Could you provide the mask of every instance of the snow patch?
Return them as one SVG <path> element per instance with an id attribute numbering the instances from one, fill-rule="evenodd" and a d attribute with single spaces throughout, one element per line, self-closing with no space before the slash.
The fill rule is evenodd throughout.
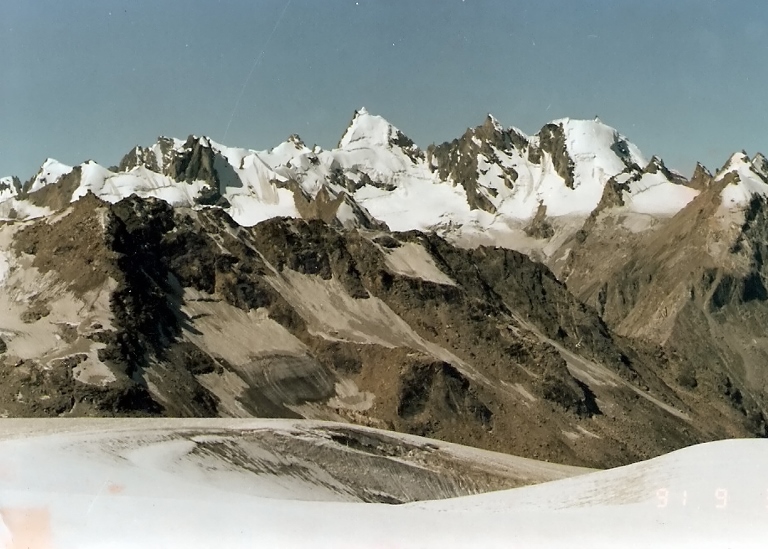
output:
<path id="1" fill-rule="evenodd" d="M 322 429 L 332 430 L 339 425 L 287 420 L 127 420 L 6 422 L 0 448 L 1 499 L 0 536 L 19 542 L 36 539 L 41 531 L 53 537 L 57 547 L 246 547 L 293 547 L 340 548 L 363 547 L 534 547 L 562 549 L 585 546 L 596 548 L 696 547 L 705 549 L 725 547 L 762 548 L 768 535 L 766 502 L 768 471 L 768 442 L 761 440 L 730 440 L 699 445 L 634 465 L 567 478 L 533 486 L 472 496 L 394 506 L 353 502 L 347 488 L 300 456 L 283 456 L 257 439 L 236 447 L 253 471 L 222 459 L 215 453 L 197 450 L 204 444 L 223 445 L 260 428 L 322 444 Z M 552 473 L 558 466 L 392 433 L 386 435 L 438 451 L 475 457 L 474 464 L 529 472 L 536 478 Z M 296 471 L 297 464 L 304 467 L 302 476 L 286 475 L 283 470 Z M 306 431 L 313 424 L 319 432 Z"/>
<path id="2" fill-rule="evenodd" d="M 628 191 L 624 191 L 625 205 L 633 212 L 665 217 L 674 215 L 681 210 L 698 195 L 699 191 L 688 187 L 670 182 L 660 171 L 654 174 L 648 173 L 643 175 L 639 181 L 630 182 Z"/>
<path id="3" fill-rule="evenodd" d="M 413 278 L 418 278 L 439 284 L 455 286 L 457 284 L 450 277 L 441 271 L 434 261 L 434 259 L 423 246 L 417 243 L 410 242 L 402 243 L 399 247 L 392 249 L 384 249 L 386 255 L 385 262 L 387 267 L 394 273 L 399 274 Z"/>
<path id="4" fill-rule="evenodd" d="M 45 160 L 37 174 L 33 180 L 28 192 L 34 192 L 50 184 L 56 183 L 65 175 L 71 172 L 73 168 L 62 163 L 54 159 L 49 158 Z"/>
<path id="5" fill-rule="evenodd" d="M 768 196 L 768 184 L 760 175 L 745 153 L 736 153 L 731 157 L 723 170 L 715 177 L 715 181 L 722 181 L 728 174 L 736 174 L 736 180 L 728 184 L 721 192 L 722 206 L 728 209 L 739 209 L 745 207 L 754 195 Z"/>

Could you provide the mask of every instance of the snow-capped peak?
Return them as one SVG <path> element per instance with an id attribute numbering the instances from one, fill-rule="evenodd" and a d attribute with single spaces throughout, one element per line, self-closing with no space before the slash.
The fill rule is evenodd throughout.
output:
<path id="1" fill-rule="evenodd" d="M 660 170 L 664 170 L 666 167 L 662 159 L 655 155 L 654 155 L 645 167 L 645 171 L 653 173 Z"/>
<path id="2" fill-rule="evenodd" d="M 381 116 L 371 114 L 363 107 L 357 111 L 340 141 L 338 147 L 340 149 L 351 150 L 363 148 L 389 148 L 393 140 L 402 135 L 400 131 Z"/>
<path id="3" fill-rule="evenodd" d="M 761 161 L 757 167 L 745 152 L 741 151 L 733 154 L 722 168 L 718 172 L 715 178 L 715 182 L 729 180 L 725 187 L 721 192 L 722 204 L 724 208 L 740 208 L 748 204 L 753 195 L 768 196 L 768 174 L 763 173 L 763 165 Z"/>
<path id="4" fill-rule="evenodd" d="M 566 118 L 552 121 L 552 124 L 561 126 L 565 134 L 568 151 L 574 159 L 581 157 L 592 157 L 595 161 L 595 167 L 607 174 L 615 175 L 621 172 L 626 167 L 633 164 L 640 166 L 646 166 L 648 162 L 637 147 L 612 127 L 605 124 L 598 118 L 591 120 L 581 120 Z"/>
<path id="5" fill-rule="evenodd" d="M 644 166 L 648 163 L 637 147 L 611 127 L 598 120 L 582 120 L 563 118 L 550 122 L 528 140 L 530 145 L 525 156 L 511 163 L 519 176 L 511 193 L 515 198 L 510 202 L 520 202 L 514 209 L 516 217 L 524 219 L 533 217 L 541 201 L 549 216 L 588 216 L 600 202 L 607 181 L 628 168 Z M 511 205 L 501 208 L 509 210 Z"/>
<path id="6" fill-rule="evenodd" d="M 72 171 L 72 167 L 64 164 L 52 158 L 47 158 L 44 162 L 33 180 L 31 185 L 28 191 L 31 192 L 37 191 L 45 186 L 56 182 L 62 177 Z"/>
<path id="7" fill-rule="evenodd" d="M 723 166 L 717 173 L 715 177 L 715 181 L 722 181 L 728 174 L 735 173 L 740 176 L 744 175 L 747 179 L 753 177 L 759 174 L 748 155 L 745 151 L 741 151 L 732 154 Z"/>

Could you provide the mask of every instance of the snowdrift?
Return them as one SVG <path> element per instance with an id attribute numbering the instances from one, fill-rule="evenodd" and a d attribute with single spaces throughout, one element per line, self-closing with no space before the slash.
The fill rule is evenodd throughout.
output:
<path id="1" fill-rule="evenodd" d="M 163 420 L 5 421 L 0 424 L 0 548 L 165 547 L 463 547 L 764 547 L 768 532 L 768 440 L 732 440 L 699 445 L 645 462 L 607 471 L 591 472 L 465 448 L 392 433 L 407 451 L 387 458 L 373 455 L 367 464 L 348 467 L 344 475 L 332 468 L 351 464 L 355 444 L 386 432 L 328 423 L 280 420 Z M 362 494 L 384 476 L 392 483 L 419 484 L 418 478 L 388 474 L 381 460 L 418 466 L 417 449 L 433 449 L 498 475 L 502 471 L 530 483 L 552 480 L 543 484 L 471 496 L 398 505 L 360 502 Z M 335 454 L 336 464 L 328 464 L 330 454 L 321 452 L 341 426 L 361 435 L 346 441 L 351 452 Z M 299 451 L 285 440 L 311 442 Z"/>

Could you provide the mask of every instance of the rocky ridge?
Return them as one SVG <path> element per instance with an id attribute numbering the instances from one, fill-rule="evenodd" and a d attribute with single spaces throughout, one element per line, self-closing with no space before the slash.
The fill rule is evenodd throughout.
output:
<path id="1" fill-rule="evenodd" d="M 491 118 L 454 141 L 422 150 L 385 119 L 360 110 L 335 149 L 308 148 L 296 135 L 268 152 L 229 148 L 204 137 L 160 138 L 154 146 L 134 148 L 116 167 L 106 169 L 91 161 L 72 168 L 49 159 L 28 183 L 3 177 L 0 195 L 3 306 L 0 413 L 13 416 L 131 415 L 304 417 L 354 422 L 572 464 L 610 467 L 698 442 L 733 436 L 766 436 L 766 380 L 761 322 L 765 316 L 764 211 L 768 174 L 764 157 L 736 155 L 713 176 L 700 164 L 690 182 L 655 157 L 647 162 L 634 145 L 602 122 L 563 119 L 549 124 L 533 137 Z"/>

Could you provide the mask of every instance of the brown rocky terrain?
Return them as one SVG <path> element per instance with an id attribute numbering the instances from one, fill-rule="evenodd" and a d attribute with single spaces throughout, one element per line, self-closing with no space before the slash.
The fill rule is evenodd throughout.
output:
<path id="1" fill-rule="evenodd" d="M 8 310 L 27 314 L 12 330 L 5 326 L 0 409 L 8 416 L 169 416 L 302 417 L 353 422 L 569 464 L 595 466 L 616 466 L 705 440 L 756 433 L 726 398 L 709 402 L 663 371 L 680 367 L 669 350 L 614 334 L 594 309 L 581 303 L 546 267 L 515 251 L 488 247 L 461 249 L 434 235 L 365 229 L 344 231 L 317 220 L 273 219 L 249 228 L 238 226 L 221 209 L 176 210 L 161 200 L 132 197 L 111 205 L 89 195 L 53 217 L 3 226 L 6 251 L 15 264 L 5 285 Z M 38 332 L 56 336 L 29 341 Z"/>
<path id="2" fill-rule="evenodd" d="M 768 293 L 765 288 L 766 199 L 755 194 L 743 210 L 730 210 L 722 206 L 721 195 L 726 186 L 739 181 L 734 173 L 716 181 L 699 165 L 691 184 L 703 192 L 671 219 L 659 220 L 652 230 L 636 232 L 627 228 L 615 201 L 608 198 L 613 191 L 607 186 L 602 208 L 598 208 L 579 234 L 562 247 L 570 250 L 566 264 L 560 264 L 560 277 L 576 296 L 595 307 L 607 324 L 619 334 L 658 348 L 660 362 L 657 372 L 669 385 L 695 402 L 708 403 L 724 415 L 738 413 L 745 428 L 755 436 L 768 436 L 768 371 L 765 367 L 768 349 L 763 328 L 768 315 Z"/>
<path id="3" fill-rule="evenodd" d="M 505 129 L 492 117 L 455 140 L 422 151 L 393 125 L 363 110 L 356 113 L 337 150 L 309 149 L 296 134 L 272 150 L 256 151 L 226 147 L 205 137 L 161 138 L 149 148 L 136 147 L 110 170 L 90 161 L 71 168 L 49 159 L 29 182 L 4 177 L 0 199 L 0 416 L 282 417 L 343 421 L 569 464 L 604 467 L 628 463 L 699 442 L 728 437 L 768 436 L 768 343 L 761 329 L 768 317 L 766 281 L 768 160 L 737 154 L 714 176 L 699 164 L 690 181 L 655 157 L 648 161 L 622 134 L 598 121 L 555 120 L 530 137 L 513 128 Z"/>

